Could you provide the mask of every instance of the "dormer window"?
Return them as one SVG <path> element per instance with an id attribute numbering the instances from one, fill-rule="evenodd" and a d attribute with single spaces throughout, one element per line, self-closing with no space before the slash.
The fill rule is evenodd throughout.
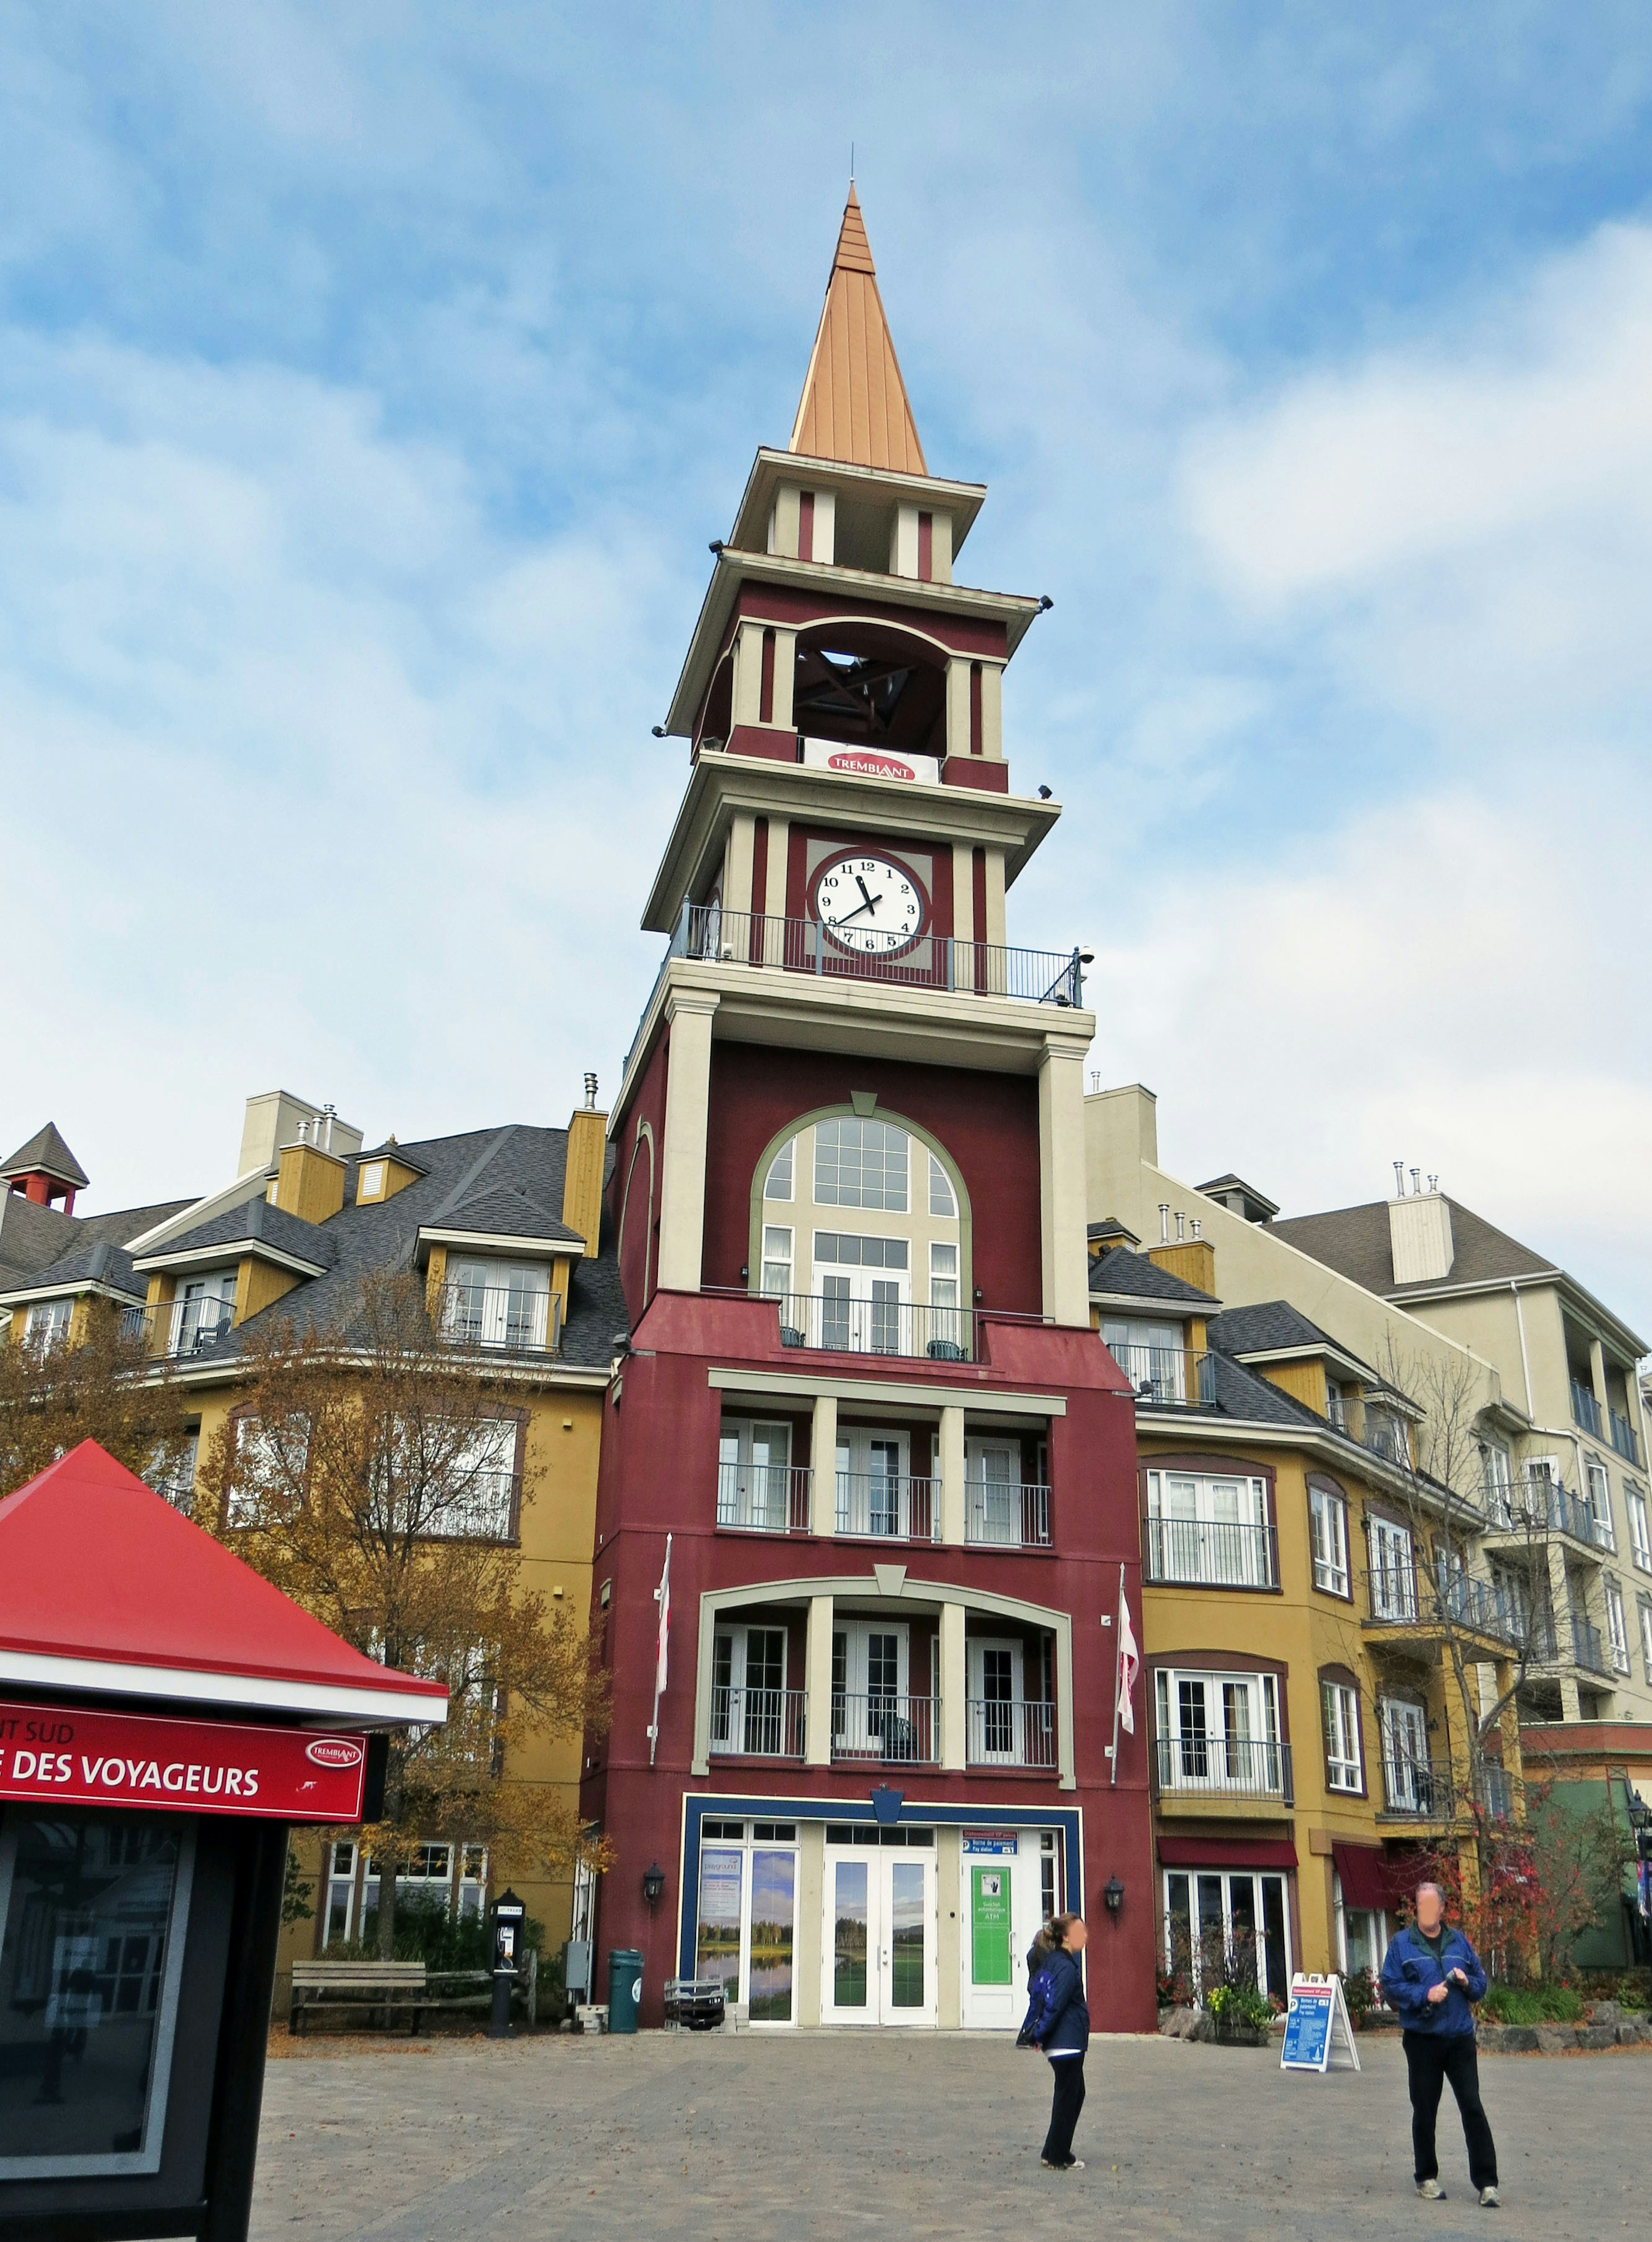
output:
<path id="1" fill-rule="evenodd" d="M 358 1171 L 356 1198 L 358 1205 L 380 1199 L 385 1196 L 387 1166 L 387 1161 L 381 1159 L 363 1163 Z"/>
<path id="2" fill-rule="evenodd" d="M 34 1303 L 30 1307 L 24 1332 L 25 1343 L 42 1350 L 62 1343 L 67 1339 L 74 1304 L 72 1297 Z"/>
<path id="3" fill-rule="evenodd" d="M 448 1262 L 442 1326 L 443 1335 L 460 1345 L 510 1353 L 548 1352 L 554 1343 L 549 1269 L 546 1265 L 465 1259 Z"/>
<path id="4" fill-rule="evenodd" d="M 228 1330 L 232 1323 L 237 1285 L 237 1270 L 230 1268 L 200 1277 L 180 1280 L 171 1308 L 167 1352 L 171 1355 L 189 1355 L 212 1344 Z"/>

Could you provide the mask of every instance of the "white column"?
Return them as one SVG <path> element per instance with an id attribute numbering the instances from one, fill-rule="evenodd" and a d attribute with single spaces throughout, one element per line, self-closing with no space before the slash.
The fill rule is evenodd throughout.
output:
<path id="1" fill-rule="evenodd" d="M 973 849 L 968 842 L 953 843 L 952 883 L 954 936 L 954 986 L 958 989 L 974 989 L 977 980 L 975 943 L 983 938 L 975 926 L 973 865 Z"/>
<path id="2" fill-rule="evenodd" d="M 830 1534 L 836 1531 L 836 1419 L 838 1404 L 835 1395 L 821 1394 L 814 1400 L 811 1433 L 811 1485 L 810 1531 L 818 1534 Z"/>
<path id="3" fill-rule="evenodd" d="M 941 1408 L 939 1431 L 939 1460 L 941 1522 L 941 1541 L 947 1546 L 962 1546 L 965 1540 L 965 1481 L 964 1411 L 962 1405 Z"/>
<path id="4" fill-rule="evenodd" d="M 961 1603 L 949 1601 L 941 1605 L 940 1627 L 941 1765 L 944 1771 L 962 1770 L 967 1764 L 967 1665 L 965 1649 L 965 1607 Z"/>
<path id="5" fill-rule="evenodd" d="M 797 558 L 799 545 L 800 492 L 796 486 L 782 486 L 776 491 L 771 514 L 769 552 L 783 557 Z"/>
<path id="6" fill-rule="evenodd" d="M 970 752 L 970 657 L 955 655 L 949 658 L 946 673 L 946 712 L 945 744 L 948 755 L 968 756 Z"/>
<path id="7" fill-rule="evenodd" d="M 1001 761 L 1004 757 L 1002 707 L 1003 665 L 989 661 L 983 661 L 981 669 L 982 731 L 981 751 L 984 758 Z"/>
<path id="8" fill-rule="evenodd" d="M 796 632 L 775 627 L 771 726 L 783 731 L 795 731 L 793 704 L 796 651 Z"/>
<path id="9" fill-rule="evenodd" d="M 815 492 L 812 558 L 817 563 L 830 565 L 835 564 L 835 492 L 818 490 Z"/>
<path id="10" fill-rule="evenodd" d="M 950 513 L 937 512 L 932 513 L 931 554 L 931 581 L 949 583 L 952 581 L 952 551 L 953 518 Z"/>
<path id="11" fill-rule="evenodd" d="M 737 956 L 744 963 L 748 950 L 747 931 L 727 924 L 728 913 L 749 914 L 755 907 L 752 891 L 755 817 L 751 811 L 735 811 L 731 820 L 726 854 L 722 900 L 724 918 L 723 943 L 733 943 Z"/>
<path id="12" fill-rule="evenodd" d="M 834 1599 L 830 1594 L 810 1597 L 807 1619 L 805 1658 L 807 1697 L 805 1748 L 805 1764 L 813 1767 L 829 1766 L 831 1755 L 832 1641 L 834 1623 Z"/>
<path id="13" fill-rule="evenodd" d="M 1088 1327 L 1090 1318 L 1087 1254 L 1083 1067 L 1085 1053 L 1076 1044 L 1061 1044 L 1047 1039 L 1038 1076 L 1044 1312 L 1059 1324 Z"/>
<path id="14" fill-rule="evenodd" d="M 918 574 L 918 509 L 915 504 L 902 503 L 897 506 L 891 532 L 890 574 L 916 579 Z"/>
<path id="15" fill-rule="evenodd" d="M 760 722 L 763 623 L 748 621 L 741 623 L 735 640 L 731 719 L 732 725 L 757 725 Z"/>
<path id="16" fill-rule="evenodd" d="M 667 999 L 666 1011 L 670 1037 L 661 1170 L 658 1282 L 662 1290 L 698 1291 L 702 1272 L 710 1060 L 713 1019 L 717 1004 L 715 995 L 677 991 Z"/>

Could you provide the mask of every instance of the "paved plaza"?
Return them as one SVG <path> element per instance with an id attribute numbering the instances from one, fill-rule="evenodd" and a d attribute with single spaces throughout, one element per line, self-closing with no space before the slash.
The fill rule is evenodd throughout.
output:
<path id="1" fill-rule="evenodd" d="M 303 2232 L 406 2242 L 671 2234 L 717 2242 L 877 2233 L 1263 2237 L 1607 2236 L 1640 2225 L 1652 2051 L 1481 2058 L 1483 2097 L 1497 2137 L 1506 2209 L 1481 2213 L 1467 2185 L 1461 2128 L 1447 2093 L 1440 2134 L 1446 2204 L 1423 2205 L 1412 2190 L 1403 2056 L 1394 2042 L 1364 2042 L 1362 2075 L 1282 2076 L 1275 2054 L 1144 2039 L 1092 2043 L 1077 2147 L 1088 2170 L 1064 2177 L 1043 2171 L 1037 2159 L 1050 2099 L 1047 2065 L 1003 2038 L 944 2035 L 648 2036 L 631 2039 L 311 2043 L 268 2070 L 253 2235 L 259 2242 Z"/>

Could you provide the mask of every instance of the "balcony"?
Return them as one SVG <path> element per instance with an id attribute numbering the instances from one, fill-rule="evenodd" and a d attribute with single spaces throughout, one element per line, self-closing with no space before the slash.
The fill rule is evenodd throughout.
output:
<path id="1" fill-rule="evenodd" d="M 460 1282 L 440 1286 L 433 1320 L 436 1335 L 447 1345 L 462 1350 L 518 1356 L 550 1355 L 560 1350 L 561 1302 L 558 1294 L 508 1286 L 487 1287 Z"/>
<path id="2" fill-rule="evenodd" d="M 718 1686 L 712 1690 L 710 1748 L 713 1756 L 734 1755 L 802 1760 L 804 1755 L 807 1695 L 806 1691 Z"/>
<path id="3" fill-rule="evenodd" d="M 931 1766 L 938 1764 L 939 1706 L 937 1698 L 882 1694 L 858 1695 L 834 1692 L 831 1706 L 831 1751 L 833 1762 Z"/>
<path id="4" fill-rule="evenodd" d="M 1611 1444 L 1617 1453 L 1636 1467 L 1640 1467 L 1639 1440 L 1631 1421 L 1615 1409 L 1608 1408 L 1608 1424 Z"/>
<path id="5" fill-rule="evenodd" d="M 1291 1746 L 1274 1741 L 1187 1734 L 1179 1738 L 1160 1737 L 1155 1745 L 1160 1810 L 1203 1813 L 1231 1805 L 1253 1816 L 1260 1808 L 1288 1809 L 1294 1805 Z"/>
<path id="6" fill-rule="evenodd" d="M 1562 1533 L 1591 1554 L 1611 1547 L 1613 1540 L 1609 1525 L 1603 1529 L 1589 1505 L 1546 1473 L 1534 1472 L 1513 1486 L 1488 1480 L 1485 1493 L 1488 1540 L 1529 1538 L 1549 1532 Z"/>
<path id="7" fill-rule="evenodd" d="M 1056 1707 L 1051 1703 L 994 1699 L 970 1699 L 966 1704 L 966 1759 L 970 1768 L 1001 1767 L 1049 1770 L 1056 1768 Z"/>
<path id="8" fill-rule="evenodd" d="M 1481 1638 L 1508 1648 L 1518 1648 L 1525 1639 L 1528 1624 L 1516 1602 L 1489 1582 L 1459 1573 L 1440 1580 L 1407 1564 L 1373 1568 L 1361 1574 L 1367 1594 L 1367 1628 L 1407 1631 L 1419 1641 L 1452 1632 Z"/>
<path id="9" fill-rule="evenodd" d="M 1450 1823 L 1456 1816 L 1456 1792 L 1454 1771 L 1449 1762 L 1426 1761 L 1391 1750 L 1382 1759 L 1383 1814 L 1423 1822 Z"/>
<path id="10" fill-rule="evenodd" d="M 143 1308 L 133 1307 L 122 1312 L 122 1338 L 147 1339 L 149 1353 L 171 1358 L 187 1359 L 209 1351 L 232 1328 L 235 1312 L 234 1299 L 196 1298 Z"/>
<path id="11" fill-rule="evenodd" d="M 1583 1430 L 1596 1438 L 1605 1437 L 1601 1406 L 1592 1389 L 1574 1375 L 1570 1379 L 1571 1407 L 1575 1422 Z"/>
<path id="12" fill-rule="evenodd" d="M 927 933 L 912 939 L 873 929 L 863 938 L 878 946 L 869 950 L 850 947 L 812 919 L 769 916 L 731 911 L 716 905 L 684 905 L 667 956 L 764 968 L 830 980 L 869 981 L 1078 1008 L 1082 1004 L 1083 953 L 1077 949 L 1059 953 L 1000 947 Z"/>
<path id="13" fill-rule="evenodd" d="M 729 1530 L 782 1534 L 807 1533 L 809 1529 L 812 1473 L 808 1468 L 721 1462 L 718 1468 L 717 1526 Z"/>
<path id="14" fill-rule="evenodd" d="M 1150 1516 L 1147 1521 L 1146 1578 L 1152 1584 L 1178 1584 L 1250 1588 L 1273 1588 L 1278 1585 L 1277 1541 L 1274 1527 Z"/>
<path id="15" fill-rule="evenodd" d="M 1608 1677 L 1610 1670 L 1604 1651 L 1601 1632 L 1594 1624 L 1581 1615 L 1571 1614 L 1570 1628 L 1575 1661 L 1579 1668 L 1602 1677 Z"/>
<path id="16" fill-rule="evenodd" d="M 971 1545 L 1005 1547 L 1047 1547 L 1051 1546 L 1050 1487 L 1042 1484 L 970 1480 L 966 1486 L 965 1541 Z"/>
<path id="17" fill-rule="evenodd" d="M 1121 1343 L 1109 1346 L 1109 1352 L 1130 1381 L 1138 1401 L 1155 1406 L 1214 1407 L 1216 1402 L 1214 1357 L 1205 1350 L 1179 1349 Z"/>
<path id="18" fill-rule="evenodd" d="M 882 1473 L 859 1473 L 839 1471 L 836 1476 L 835 1531 L 838 1535 L 937 1543 L 940 1537 L 940 1481 L 933 1478 Z"/>
<path id="19" fill-rule="evenodd" d="M 951 1362 L 969 1361 L 975 1353 L 972 1312 L 953 1307 L 933 1307 L 892 1299 L 853 1299 L 841 1293 L 824 1296 L 790 1293 L 773 1296 L 778 1313 L 780 1342 L 783 1347 Z"/>

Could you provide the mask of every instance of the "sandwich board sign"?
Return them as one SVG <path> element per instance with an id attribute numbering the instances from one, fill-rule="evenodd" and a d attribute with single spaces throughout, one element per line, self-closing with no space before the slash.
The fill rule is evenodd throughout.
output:
<path id="1" fill-rule="evenodd" d="M 1280 2068 L 1325 2072 L 1331 2068 L 1361 2070 L 1360 2063 L 1340 1976 L 1296 1972 L 1292 1978 Z"/>

